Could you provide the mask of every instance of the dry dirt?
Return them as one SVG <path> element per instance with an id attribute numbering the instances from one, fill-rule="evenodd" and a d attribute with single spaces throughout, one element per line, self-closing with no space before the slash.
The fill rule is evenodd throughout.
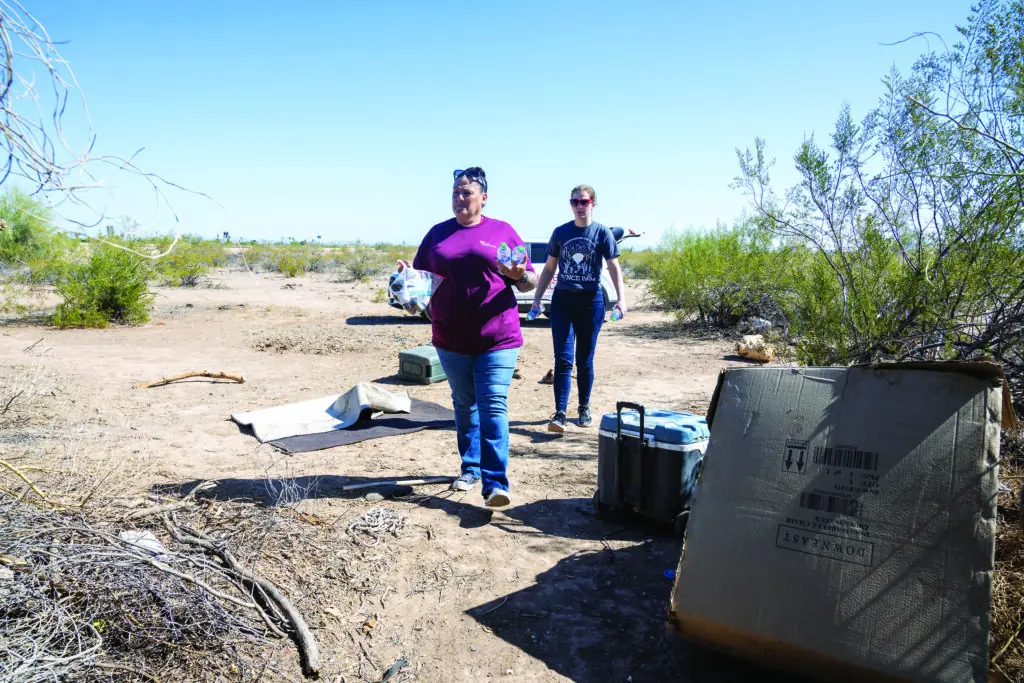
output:
<path id="1" fill-rule="evenodd" d="M 75 398 L 61 405 L 89 411 L 95 433 L 81 435 L 83 449 L 102 442 L 105 458 L 145 460 L 147 467 L 131 482 L 137 490 L 186 489 L 205 479 L 218 481 L 213 497 L 262 505 L 284 502 L 340 528 L 374 506 L 390 507 L 407 517 L 404 531 L 361 557 L 367 591 L 354 594 L 351 583 L 329 570 L 331 547 L 319 547 L 319 563 L 301 564 L 301 548 L 274 556 L 277 563 L 300 562 L 290 576 L 319 577 L 301 585 L 282 578 L 315 629 L 323 651 L 325 681 L 377 680 L 400 655 L 408 661 L 406 681 L 702 681 L 771 680 L 773 675 L 691 646 L 665 629 L 670 584 L 662 572 L 675 567 L 682 544 L 668 529 L 620 518 L 597 519 L 589 505 L 596 483 L 597 429 L 577 429 L 559 438 L 544 429 L 553 404 L 551 387 L 537 382 L 553 362 L 547 322 L 524 323 L 525 345 L 510 395 L 512 506 L 503 512 L 484 509 L 479 491 L 453 495 L 440 486 L 419 487 L 415 497 L 374 502 L 338 490 L 343 483 L 365 479 L 458 474 L 454 431 L 427 431 L 287 457 L 259 443 L 229 420 L 229 414 L 342 392 L 361 380 L 377 382 L 447 405 L 449 385 L 403 385 L 394 378 L 399 350 L 430 342 L 430 324 L 373 302 L 374 286 L 336 283 L 324 275 L 288 280 L 279 276 L 224 272 L 213 277 L 213 287 L 158 290 L 153 321 L 141 327 L 61 331 L 35 325 L 9 324 L 0 327 L 0 357 L 7 368 L 26 363 L 25 348 L 42 339 L 32 350 L 73 388 Z M 704 414 L 720 369 L 744 362 L 731 355 L 734 342 L 696 339 L 665 332 L 672 319 L 664 313 L 636 310 L 620 322 L 606 324 L 597 348 L 594 413 L 610 412 L 618 399 Z M 135 384 L 193 370 L 220 371 L 244 375 L 245 384 L 193 379 L 152 389 L 135 389 Z M 280 678 L 298 680 L 294 652 L 285 647 L 275 655 Z M 71 418 L 54 410 L 54 424 Z"/>

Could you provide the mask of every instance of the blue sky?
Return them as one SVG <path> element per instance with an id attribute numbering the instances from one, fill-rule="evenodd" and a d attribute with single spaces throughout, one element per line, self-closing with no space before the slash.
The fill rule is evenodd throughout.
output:
<path id="1" fill-rule="evenodd" d="M 971 4 L 936 0 L 836 2 L 532 2 L 148 2 L 109 0 L 101 2 L 29 2 L 25 5 L 59 42 L 87 99 L 98 153 L 128 155 L 145 146 L 138 162 L 147 170 L 214 197 L 216 204 L 171 191 L 177 224 L 142 184 L 128 176 L 113 177 L 89 201 L 111 216 L 130 215 L 149 229 L 262 239 L 288 237 L 417 243 L 432 224 L 450 218 L 451 170 L 482 165 L 492 185 L 486 214 L 508 221 L 526 238 L 546 237 L 555 225 L 571 219 L 567 198 L 573 184 L 591 183 L 598 193 L 597 220 L 645 232 L 644 243 L 653 244 L 667 229 L 705 228 L 741 215 L 747 200 L 728 185 L 737 173 L 735 150 L 763 136 L 778 165 L 779 186 L 793 183 L 791 156 L 805 135 L 827 136 L 845 100 L 858 120 L 879 100 L 882 78 L 893 64 L 905 71 L 929 45 L 922 40 L 886 47 L 918 31 L 935 31 L 952 44 Z M 68 110 L 70 143 L 84 149 L 85 130 L 80 110 Z"/>

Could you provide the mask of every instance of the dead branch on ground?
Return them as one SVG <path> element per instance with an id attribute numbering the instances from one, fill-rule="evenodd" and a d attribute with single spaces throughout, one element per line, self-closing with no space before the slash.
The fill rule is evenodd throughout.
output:
<path id="1" fill-rule="evenodd" d="M 234 381 L 238 383 L 245 383 L 245 379 L 241 376 L 220 372 L 215 373 L 207 371 L 192 371 L 176 375 L 167 377 L 151 382 L 139 384 L 135 387 L 139 389 L 150 388 L 165 385 L 180 380 L 195 377 L 201 377 L 215 379 L 221 379 Z"/>
<path id="2" fill-rule="evenodd" d="M 216 487 L 216 482 L 206 481 L 201 483 L 194 488 L 181 500 L 153 506 L 134 511 L 127 515 L 126 520 L 135 520 L 149 516 L 167 513 L 185 507 L 194 503 L 196 499 L 196 495 L 203 491 L 211 489 Z"/>
<path id="3" fill-rule="evenodd" d="M 320 670 L 319 649 L 316 640 L 302 615 L 273 583 L 268 580 L 257 576 L 242 566 L 224 544 L 201 532 L 187 527 L 179 527 L 170 514 L 165 514 L 163 518 L 165 529 L 180 543 L 199 547 L 219 558 L 229 570 L 247 585 L 251 586 L 264 603 L 270 603 L 282 612 L 292 629 L 295 642 L 301 654 L 303 673 L 307 676 L 315 677 Z"/>

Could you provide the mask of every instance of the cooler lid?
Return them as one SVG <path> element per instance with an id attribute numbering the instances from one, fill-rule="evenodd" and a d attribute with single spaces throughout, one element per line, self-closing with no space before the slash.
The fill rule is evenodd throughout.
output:
<path id="1" fill-rule="evenodd" d="M 709 429 L 705 417 L 683 412 L 655 409 L 645 409 L 645 433 L 653 437 L 656 442 L 675 444 L 689 444 L 709 439 Z M 639 412 L 628 409 L 621 412 L 623 430 L 635 434 L 639 427 Z M 602 416 L 600 430 L 616 432 L 616 413 L 609 413 Z"/>

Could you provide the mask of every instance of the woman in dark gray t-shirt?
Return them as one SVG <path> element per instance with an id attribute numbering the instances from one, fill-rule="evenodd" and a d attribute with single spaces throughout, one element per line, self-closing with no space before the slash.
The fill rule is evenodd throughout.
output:
<path id="1" fill-rule="evenodd" d="M 596 204 L 596 194 L 591 186 L 580 185 L 572 190 L 570 199 L 574 220 L 555 228 L 548 245 L 547 260 L 538 280 L 534 301 L 534 309 L 540 309 L 540 300 L 557 271 L 557 279 L 549 312 L 555 357 L 554 380 L 555 413 L 547 426 L 550 431 L 562 433 L 566 427 L 566 412 L 571 385 L 571 376 L 574 359 L 577 366 L 577 383 L 579 404 L 578 425 L 585 428 L 593 423 L 589 404 L 594 378 L 593 358 L 597 340 L 605 316 L 605 303 L 601 285 L 602 264 L 606 263 L 619 299 L 616 308 L 620 316 L 625 314 L 626 308 L 621 273 L 618 262 L 619 250 L 611 230 L 603 224 L 593 221 L 592 212 Z"/>

